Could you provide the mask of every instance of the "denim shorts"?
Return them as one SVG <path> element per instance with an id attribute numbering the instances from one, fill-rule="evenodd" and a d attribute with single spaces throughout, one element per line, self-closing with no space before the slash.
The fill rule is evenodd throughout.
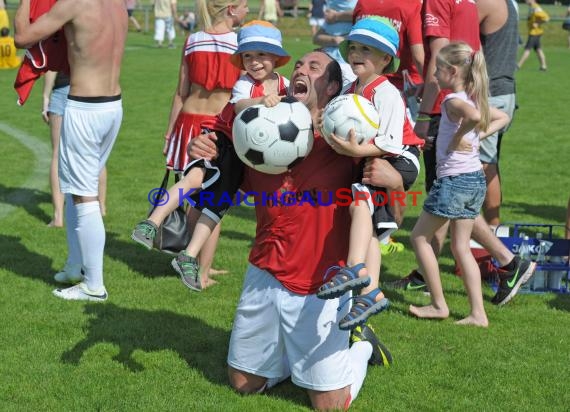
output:
<path id="1" fill-rule="evenodd" d="M 424 211 L 437 216 L 448 219 L 474 219 L 479 215 L 484 199 L 486 191 L 486 183 L 485 176 L 482 170 L 453 176 L 448 176 L 436 179 L 423 206 Z"/>
<path id="2" fill-rule="evenodd" d="M 64 86 L 64 87 L 53 89 L 49 99 L 48 112 L 56 115 L 63 116 L 66 105 L 67 99 L 68 93 L 69 95 L 70 86 Z"/>

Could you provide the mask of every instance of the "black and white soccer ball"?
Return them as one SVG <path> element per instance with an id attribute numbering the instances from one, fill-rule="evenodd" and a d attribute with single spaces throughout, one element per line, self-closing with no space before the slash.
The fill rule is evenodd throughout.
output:
<path id="1" fill-rule="evenodd" d="M 279 174 L 285 172 L 307 156 L 313 147 L 313 131 L 311 114 L 304 104 L 292 97 L 285 97 L 277 106 L 254 105 L 243 110 L 236 116 L 233 126 L 233 137 L 234 147 L 239 158 L 247 165 L 261 172 L 271 174 Z"/>
<path id="2" fill-rule="evenodd" d="M 333 143 L 329 136 L 333 133 L 338 137 L 347 140 L 351 129 L 354 129 L 357 143 L 360 144 L 367 142 L 377 135 L 379 127 L 379 115 L 374 106 L 370 101 L 362 96 L 354 94 L 345 94 L 337 97 L 330 101 L 325 108 L 323 114 L 323 119 L 321 132 L 328 144 Z"/>

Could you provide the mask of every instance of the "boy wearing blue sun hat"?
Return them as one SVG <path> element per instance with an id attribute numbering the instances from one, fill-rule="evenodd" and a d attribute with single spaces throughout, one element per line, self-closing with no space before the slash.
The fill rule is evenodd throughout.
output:
<path id="1" fill-rule="evenodd" d="M 275 106 L 287 92 L 290 81 L 273 70 L 284 65 L 292 58 L 283 48 L 281 32 L 270 22 L 259 20 L 255 20 L 243 25 L 238 34 L 238 49 L 230 58 L 231 64 L 247 72 L 238 79 L 233 89 L 230 103 L 234 105 L 234 110 L 236 114 L 248 107 L 257 104 L 264 104 L 268 107 Z"/>
<path id="2" fill-rule="evenodd" d="M 403 209 L 398 201 L 392 202 L 392 193 L 401 194 L 415 182 L 419 172 L 419 154 L 423 141 L 416 136 L 407 118 L 405 103 L 398 89 L 390 83 L 385 74 L 395 72 L 399 64 L 397 53 L 399 45 L 399 35 L 388 19 L 380 17 L 367 17 L 355 23 L 346 38 L 339 46 L 340 53 L 349 64 L 358 78 L 344 90 L 344 94 L 354 93 L 363 96 L 372 102 L 378 113 L 377 123 L 379 127 L 376 137 L 359 145 L 354 138 L 347 140 L 332 135 L 333 149 L 340 154 L 358 158 L 379 158 L 383 170 L 382 181 L 374 181 L 379 187 L 357 183 L 353 184 L 353 198 L 363 200 L 366 195 L 367 202 L 353 201 L 350 207 L 353 227 L 359 227 L 357 231 L 350 230 L 350 244 L 346 267 L 342 268 L 321 287 L 317 296 L 326 300 L 352 289 L 348 284 L 364 287 L 359 296 L 355 297 L 350 311 L 339 323 L 340 329 L 352 329 L 366 322 L 368 317 L 386 309 L 390 304 L 379 288 L 380 256 L 378 241 L 386 238 L 401 225 Z"/>

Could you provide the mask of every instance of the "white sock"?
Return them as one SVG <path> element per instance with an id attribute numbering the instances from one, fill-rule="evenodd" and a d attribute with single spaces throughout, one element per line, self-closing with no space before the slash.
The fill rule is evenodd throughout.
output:
<path id="1" fill-rule="evenodd" d="M 77 235 L 77 225 L 78 221 L 77 216 L 77 210 L 71 194 L 65 194 L 65 221 L 66 233 L 68 248 L 68 255 L 66 263 L 67 266 L 78 265 L 82 265 L 82 258 Z"/>
<path id="2" fill-rule="evenodd" d="M 79 203 L 76 205 L 78 222 L 77 229 L 77 235 L 81 252 L 85 274 L 84 281 L 91 291 L 99 291 L 103 286 L 103 257 L 105 242 L 105 231 L 98 200 L 93 202 Z"/>
<path id="3" fill-rule="evenodd" d="M 379 240 L 380 245 L 381 244 L 386 245 L 390 243 L 390 236 L 386 236 Z"/>
<path id="4" fill-rule="evenodd" d="M 354 381 L 350 387 L 351 403 L 355 400 L 361 388 L 367 373 L 368 361 L 372 355 L 373 349 L 371 344 L 366 341 L 360 341 L 352 344 L 351 348 L 349 350 L 349 354 L 354 377 Z"/>

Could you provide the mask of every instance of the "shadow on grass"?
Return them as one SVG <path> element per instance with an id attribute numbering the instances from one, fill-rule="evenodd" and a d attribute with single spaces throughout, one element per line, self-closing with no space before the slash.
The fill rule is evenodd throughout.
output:
<path id="1" fill-rule="evenodd" d="M 561 223 L 565 220 L 566 212 L 566 207 L 541 204 L 537 204 L 537 205 L 519 202 L 504 202 L 502 206 L 507 209 L 510 209 L 511 213 L 530 215 L 537 218 L 535 221 L 525 222 L 528 223 L 544 223 L 545 218 L 552 219 Z"/>
<path id="2" fill-rule="evenodd" d="M 141 274 L 145 277 L 150 278 L 177 276 L 176 272 L 172 268 L 170 263 L 173 257 L 164 253 L 153 250 L 151 251 L 147 250 L 130 239 L 126 240 L 120 239 L 120 234 L 113 232 L 106 232 L 106 238 L 105 255 L 122 262 L 134 271 Z"/>
<path id="3" fill-rule="evenodd" d="M 230 332 L 207 324 L 198 318 L 163 310 L 151 311 L 147 310 L 122 308 L 114 304 L 97 304 L 87 304 L 84 311 L 89 318 L 86 337 L 61 355 L 61 362 L 69 364 L 78 365 L 85 352 L 99 343 L 108 343 L 118 346 L 120 352 L 112 359 L 120 363 L 133 372 L 142 372 L 146 367 L 133 358 L 133 353 L 139 350 L 150 352 L 168 350 L 177 353 L 190 367 L 200 371 L 207 380 L 216 385 L 228 386 L 227 369 L 226 361 Z M 269 395 L 299 403 L 299 389 L 293 385 L 285 383 L 269 393 Z"/>
<path id="4" fill-rule="evenodd" d="M 570 312 L 570 294 L 556 294 L 554 298 L 547 303 L 554 309 Z"/>
<path id="5" fill-rule="evenodd" d="M 40 280 L 51 285 L 58 285 L 53 279 L 52 259 L 32 251 L 21 244 L 21 238 L 13 236 L 4 235 L 0 235 L 0 250 L 4 251 L 0 256 L 0 266 L 11 272 L 21 276 L 36 280 Z"/>
<path id="6" fill-rule="evenodd" d="M 110 343 L 119 346 L 119 352 L 113 359 L 122 364 L 132 372 L 144 371 L 144 365 L 133 359 L 133 353 L 138 350 L 149 352 L 167 350 L 174 351 L 191 367 L 201 371 L 206 378 L 214 384 L 223 385 L 227 384 L 226 360 L 229 332 L 209 325 L 197 318 L 163 310 L 153 311 L 123 308 L 113 304 L 87 304 L 84 311 L 89 317 L 86 337 L 72 348 L 62 354 L 61 360 L 66 363 L 78 365 L 84 353 L 92 347 L 100 343 Z"/>
<path id="7" fill-rule="evenodd" d="M 47 203 L 51 202 L 51 195 L 48 193 L 40 190 L 21 187 L 8 187 L 0 183 L 0 203 L 8 204 L 18 208 L 22 208 L 30 215 L 47 224 L 51 221 L 51 217 L 42 210 L 39 206 L 42 203 Z"/>

